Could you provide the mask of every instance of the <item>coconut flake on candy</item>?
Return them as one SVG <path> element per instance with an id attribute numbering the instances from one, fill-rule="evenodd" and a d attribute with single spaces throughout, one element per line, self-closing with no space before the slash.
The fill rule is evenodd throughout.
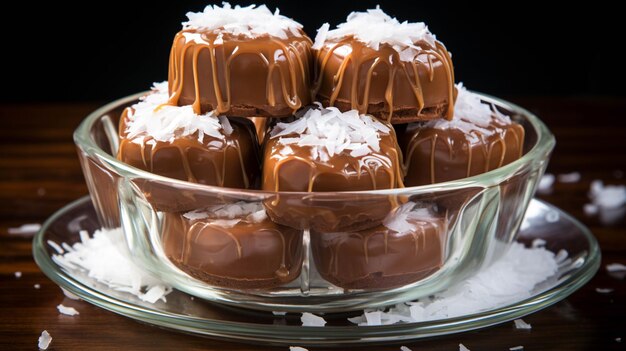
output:
<path id="1" fill-rule="evenodd" d="M 281 15 L 278 8 L 273 14 L 266 5 L 252 5 L 245 7 L 237 5 L 233 7 L 227 2 L 223 2 L 221 7 L 217 5 L 212 5 L 206 6 L 202 12 L 187 12 L 188 21 L 182 23 L 184 29 L 193 29 L 205 31 L 211 31 L 230 34 L 234 36 L 243 36 L 247 38 L 255 38 L 260 36 L 267 35 L 287 40 L 289 36 L 302 37 L 302 25 L 299 23 L 287 17 Z"/>
<path id="2" fill-rule="evenodd" d="M 395 18 L 388 15 L 378 6 L 374 9 L 370 9 L 365 12 L 353 12 L 348 15 L 346 22 L 339 24 L 336 29 L 329 30 L 330 27 L 328 23 L 323 24 L 318 31 L 312 49 L 321 49 L 327 40 L 337 41 L 343 38 L 352 36 L 357 40 L 364 43 L 369 47 L 378 51 L 381 44 L 388 44 L 399 53 L 400 60 L 407 62 L 413 61 L 422 49 L 415 44 L 419 42 L 424 42 L 432 47 L 436 47 L 436 37 L 429 31 L 427 26 L 422 22 L 415 22 L 409 23 L 408 21 L 400 22 Z"/>
<path id="3" fill-rule="evenodd" d="M 153 84 L 152 92 L 141 99 L 139 103 L 132 105 L 128 113 L 128 121 L 126 131 L 128 138 L 141 143 L 144 139 L 165 142 L 171 142 L 176 138 L 185 137 L 196 134 L 198 135 L 198 141 L 202 143 L 206 134 L 222 142 L 233 130 L 227 118 L 222 116 L 217 117 L 211 112 L 201 115 L 195 113 L 191 105 L 181 106 L 168 105 L 169 96 L 167 82 Z M 218 142 L 215 146 L 220 147 L 222 143 Z"/>
<path id="4" fill-rule="evenodd" d="M 343 113 L 334 107 L 323 108 L 318 105 L 318 107 L 308 109 L 295 120 L 288 123 L 277 123 L 270 133 L 270 138 L 279 138 L 278 143 L 291 149 L 292 145 L 310 148 L 312 158 L 325 162 L 335 155 L 347 152 L 353 157 L 359 157 L 380 151 L 381 134 L 389 134 L 391 129 L 372 116 L 366 115 L 359 115 L 358 111 L 352 110 Z"/>
<path id="5" fill-rule="evenodd" d="M 508 125 L 512 123 L 510 117 L 502 113 L 493 105 L 483 102 L 479 96 L 467 90 L 461 82 L 455 85 L 458 92 L 454 108 L 454 115 L 452 120 L 439 119 L 428 122 L 423 126 L 442 130 L 451 129 L 457 129 L 464 132 L 469 141 L 476 143 L 483 141 L 481 136 L 487 136 L 497 132 L 488 128 L 495 122 L 501 125 Z"/>

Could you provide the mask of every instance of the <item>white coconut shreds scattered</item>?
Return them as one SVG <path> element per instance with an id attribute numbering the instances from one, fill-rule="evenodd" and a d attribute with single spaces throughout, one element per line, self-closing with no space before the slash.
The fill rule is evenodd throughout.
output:
<path id="1" fill-rule="evenodd" d="M 63 288 L 61 288 L 62 291 L 64 295 L 68 298 L 72 300 L 80 300 L 80 297 L 67 290 Z"/>
<path id="2" fill-rule="evenodd" d="M 611 264 L 607 264 L 606 266 L 606 270 L 609 272 L 621 272 L 626 271 L 626 265 L 619 263 L 613 263 Z"/>
<path id="3" fill-rule="evenodd" d="M 559 174 L 557 177 L 558 181 L 562 183 L 576 183 L 580 181 L 581 179 L 581 174 L 578 172 L 570 172 L 572 173 Z"/>
<path id="4" fill-rule="evenodd" d="M 372 116 L 359 114 L 355 109 L 343 113 L 334 107 L 322 108 L 319 106 L 307 109 L 301 117 L 289 123 L 277 123 L 270 133 L 271 138 L 279 138 L 278 142 L 284 146 L 295 145 L 303 147 L 310 147 L 312 158 L 323 162 L 327 161 L 336 154 L 347 152 L 354 157 L 364 156 L 374 152 L 379 152 L 381 135 L 390 133 L 390 128 Z"/>
<path id="5" fill-rule="evenodd" d="M 71 246 L 64 243 L 65 251 L 53 256 L 53 260 L 65 270 L 80 270 L 86 272 L 88 276 L 106 285 L 115 290 L 130 293 L 147 302 L 154 303 L 159 300 L 166 301 L 165 297 L 172 289 L 144 270 L 133 263 L 127 250 L 121 228 L 110 230 L 96 230 L 92 237 L 85 231 L 81 232 L 81 241 Z"/>
<path id="6" fill-rule="evenodd" d="M 50 335 L 47 331 L 48 330 L 44 330 L 38 339 L 38 348 L 41 350 L 45 350 L 48 348 L 52 341 L 52 337 Z"/>
<path id="7" fill-rule="evenodd" d="M 509 350 L 514 351 L 523 351 L 524 349 L 524 347 L 520 345 L 521 346 L 516 346 L 509 348 Z"/>
<path id="8" fill-rule="evenodd" d="M 470 351 L 470 349 L 469 349 L 465 346 L 463 344 L 459 344 L 459 351 Z"/>
<path id="9" fill-rule="evenodd" d="M 76 309 L 72 307 L 68 307 L 61 304 L 60 303 L 57 307 L 59 313 L 66 315 L 71 316 L 79 315 L 79 313 Z"/>
<path id="10" fill-rule="evenodd" d="M 188 212 L 183 215 L 187 220 L 201 220 L 210 218 L 212 224 L 227 228 L 233 227 L 234 226 L 243 220 L 249 223 L 259 223 L 267 219 L 267 214 L 261 202 L 246 202 L 241 201 L 231 204 L 226 204 L 213 206 L 205 209 Z"/>
<path id="11" fill-rule="evenodd" d="M 425 124 L 426 127 L 444 130 L 449 129 L 457 129 L 465 132 L 469 141 L 474 142 L 482 142 L 480 135 L 492 135 L 494 131 L 487 128 L 495 121 L 502 125 L 507 125 L 511 123 L 511 119 L 507 116 L 503 114 L 491 104 L 483 102 L 479 96 L 467 90 L 461 82 L 456 85 L 458 93 L 455 103 L 454 110 L 454 117 L 450 120 L 440 119 L 434 120 Z"/>
<path id="12" fill-rule="evenodd" d="M 540 193 L 546 194 L 551 193 L 553 189 L 552 187 L 555 181 L 555 177 L 553 174 L 547 173 L 542 176 L 542 177 L 539 182 L 537 187 L 537 191 Z"/>
<path id="13" fill-rule="evenodd" d="M 592 204 L 586 204 L 584 209 L 586 214 L 594 214 L 603 209 L 615 209 L 626 205 L 626 186 L 620 185 L 609 185 L 605 186 L 601 180 L 594 180 L 591 185 L 589 196 L 592 201 Z"/>
<path id="14" fill-rule="evenodd" d="M 409 347 L 405 346 L 401 346 L 400 349 L 402 351 L 412 351 Z"/>
<path id="15" fill-rule="evenodd" d="M 404 233 L 415 232 L 417 229 L 417 224 L 413 223 L 415 221 L 426 221 L 437 225 L 436 217 L 430 209 L 416 207 L 416 202 L 407 202 L 394 211 L 388 214 L 386 218 L 383 221 L 383 225 L 387 228 L 401 234 Z"/>
<path id="16" fill-rule="evenodd" d="M 532 329 L 532 328 L 531 324 L 525 322 L 524 320 L 520 319 L 515 319 L 514 322 L 516 329 L 521 329 L 528 330 Z"/>
<path id="17" fill-rule="evenodd" d="M 16 279 L 20 279 L 22 277 L 22 273 L 21 271 L 18 271 L 14 272 L 14 275 Z"/>
<path id="18" fill-rule="evenodd" d="M 303 312 L 301 318 L 302 326 L 315 327 L 323 327 L 326 323 L 325 319 L 319 316 L 312 314 L 313 313 Z"/>
<path id="19" fill-rule="evenodd" d="M 201 115 L 195 113 L 191 105 L 181 106 L 167 105 L 169 99 L 167 81 L 153 84 L 152 92 L 146 96 L 138 103 L 133 105 L 129 111 L 126 131 L 129 139 L 142 143 L 144 138 L 152 139 L 163 142 L 171 142 L 175 138 L 188 136 L 197 133 L 199 142 L 203 142 L 205 134 L 222 141 L 233 130 L 227 118 L 223 117 L 219 118 L 215 116 L 211 112 Z"/>
<path id="20" fill-rule="evenodd" d="M 187 12 L 188 21 L 182 23 L 184 29 L 198 29 L 223 33 L 227 33 L 236 36 L 244 36 L 248 38 L 253 38 L 265 35 L 269 35 L 277 38 L 286 39 L 290 36 L 302 37 L 301 24 L 287 17 L 280 15 L 278 8 L 273 14 L 265 5 L 252 5 L 245 7 L 238 6 L 232 7 L 228 2 L 223 2 L 221 7 L 217 5 L 210 5 L 205 7 L 203 12 Z"/>
<path id="21" fill-rule="evenodd" d="M 509 250 L 506 255 L 463 282 L 431 297 L 416 301 L 398 304 L 394 306 L 383 310 L 379 309 L 366 310 L 363 315 L 348 319 L 353 323 L 364 326 L 371 325 L 379 325 L 378 315 L 372 313 L 380 311 L 380 324 L 385 325 L 406 322 L 418 322 L 449 318 L 470 314 L 507 305 L 525 298 L 530 297 L 534 287 L 556 273 L 559 267 L 567 258 L 562 255 L 556 255 L 542 247 L 532 248 L 526 248 L 522 243 L 514 243 Z"/>
<path id="22" fill-rule="evenodd" d="M 615 290 L 611 288 L 596 288 L 595 291 L 601 294 L 609 294 L 613 292 Z"/>
<path id="23" fill-rule="evenodd" d="M 13 235 L 25 236 L 26 237 L 32 236 L 36 233 L 41 229 L 41 224 L 37 223 L 29 223 L 31 224 L 26 224 L 22 225 L 19 227 L 8 228 L 8 234 Z"/>
<path id="24" fill-rule="evenodd" d="M 302 347 L 296 346 L 290 346 L 290 351 L 308 351 L 308 349 Z"/>
<path id="25" fill-rule="evenodd" d="M 329 30 L 329 25 L 326 23 L 318 30 L 313 47 L 313 49 L 320 49 L 326 40 L 337 40 L 348 36 L 352 36 L 357 40 L 364 43 L 372 49 L 377 50 L 381 44 L 388 44 L 399 53 L 402 61 L 413 61 L 416 55 L 423 50 L 414 44 L 421 42 L 426 42 L 430 47 L 435 47 L 436 38 L 428 29 L 428 27 L 422 22 L 400 22 L 395 18 L 388 15 L 378 6 L 374 9 L 370 9 L 365 12 L 353 12 L 349 14 L 345 22 L 338 25 L 336 29 Z"/>

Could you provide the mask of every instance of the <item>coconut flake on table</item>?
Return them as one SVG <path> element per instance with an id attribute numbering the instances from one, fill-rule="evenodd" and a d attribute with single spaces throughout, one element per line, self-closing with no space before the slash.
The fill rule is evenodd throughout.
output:
<path id="1" fill-rule="evenodd" d="M 370 9 L 364 12 L 353 12 L 349 14 L 345 22 L 338 25 L 335 29 L 329 30 L 329 24 L 325 23 L 319 28 L 312 49 L 321 49 L 327 40 L 335 41 L 350 36 L 363 43 L 374 50 L 379 50 L 380 44 L 387 44 L 400 54 L 400 60 L 408 62 L 413 61 L 422 50 L 417 44 L 421 42 L 426 43 L 431 47 L 436 47 L 436 37 L 431 33 L 423 22 L 401 22 L 387 14 L 378 6 L 374 9 Z"/>
<path id="2" fill-rule="evenodd" d="M 326 323 L 325 319 L 322 317 L 313 314 L 308 312 L 303 312 L 301 318 L 302 326 L 315 327 L 323 327 Z"/>
<path id="3" fill-rule="evenodd" d="M 626 186 L 620 185 L 609 185 L 605 186 L 601 180 L 594 180 L 591 184 L 589 196 L 594 205 L 604 209 L 610 209 L 622 207 L 626 204 Z"/>
<path id="4" fill-rule="evenodd" d="M 198 134 L 198 141 L 202 143 L 205 135 L 223 141 L 232 131 L 232 127 L 226 117 L 217 117 L 211 112 L 199 115 L 194 112 L 192 105 L 180 106 L 175 106 L 167 104 L 169 99 L 167 82 L 154 83 L 151 93 L 142 98 L 140 102 L 131 106 L 128 113 L 128 121 L 126 131 L 129 139 L 139 143 L 145 140 L 153 140 L 163 142 L 171 142 L 177 138 Z"/>
<path id="5" fill-rule="evenodd" d="M 189 12 L 186 14 L 188 21 L 182 23 L 184 29 L 192 29 L 222 33 L 226 33 L 236 36 L 243 36 L 247 38 L 255 38 L 261 36 L 267 35 L 287 40 L 289 36 L 302 37 L 302 25 L 292 19 L 281 15 L 278 8 L 272 13 L 266 5 L 252 5 L 245 7 L 237 5 L 233 7 L 227 2 L 223 2 L 222 6 L 214 5 L 206 6 L 202 12 Z"/>
<path id="6" fill-rule="evenodd" d="M 146 302 L 153 303 L 160 300 L 166 302 L 165 297 L 172 289 L 133 262 L 126 246 L 123 231 L 119 228 L 110 230 L 106 229 L 96 230 L 91 238 L 86 231 L 82 232 L 80 241 L 70 246 L 64 243 L 66 247 L 65 253 L 53 255 L 52 260 L 66 270 L 79 270 L 87 273 L 89 277 L 115 290 L 129 293 Z"/>
<path id="7" fill-rule="evenodd" d="M 37 223 L 31 223 L 27 224 L 24 224 L 18 227 L 14 227 L 8 228 L 8 234 L 13 235 L 18 235 L 28 237 L 32 236 L 38 232 L 41 228 L 41 224 Z"/>
<path id="8" fill-rule="evenodd" d="M 14 272 L 14 275 L 16 279 L 20 279 L 22 277 L 22 273 L 21 271 L 18 271 Z"/>
<path id="9" fill-rule="evenodd" d="M 480 96 L 467 90 L 462 83 L 455 84 L 458 92 L 454 108 L 454 115 L 452 120 L 438 119 L 428 122 L 423 126 L 440 130 L 455 129 L 463 131 L 470 142 L 475 143 L 482 142 L 481 134 L 484 136 L 493 134 L 496 131 L 488 129 L 494 121 L 501 125 L 507 125 L 511 124 L 511 120 L 509 116 L 503 114 L 494 106 L 481 100 Z"/>
<path id="10" fill-rule="evenodd" d="M 514 322 L 516 329 L 521 329 L 528 330 L 532 329 L 532 328 L 531 324 L 527 323 L 522 319 L 515 319 Z"/>
<path id="11" fill-rule="evenodd" d="M 542 176 L 542 177 L 539 182 L 537 187 L 537 191 L 544 194 L 551 193 L 553 189 L 552 188 L 553 185 L 555 181 L 555 177 L 553 174 L 547 173 Z"/>
<path id="12" fill-rule="evenodd" d="M 608 294 L 613 292 L 615 290 L 611 288 L 595 288 L 595 291 L 601 294 Z"/>
<path id="13" fill-rule="evenodd" d="M 524 346 L 520 346 L 522 345 L 518 346 L 510 347 L 509 350 L 514 351 L 522 351 L 524 350 Z"/>
<path id="14" fill-rule="evenodd" d="M 325 162 L 335 155 L 347 152 L 354 157 L 358 157 L 380 151 L 380 144 L 381 136 L 389 134 L 392 129 L 370 115 L 361 115 L 355 110 L 343 112 L 334 107 L 322 108 L 318 106 L 305 110 L 298 119 L 287 123 L 281 122 L 277 123 L 270 133 L 271 138 L 278 138 L 278 143 L 286 147 L 297 146 L 310 148 L 312 158 Z"/>
<path id="15" fill-rule="evenodd" d="M 261 202 L 248 202 L 241 201 L 231 204 L 223 204 L 217 205 L 204 209 L 191 211 L 184 214 L 183 216 L 190 220 L 198 220 L 210 218 L 212 224 L 218 225 L 227 228 L 233 227 L 234 226 L 243 220 L 245 220 L 249 223 L 259 223 L 264 221 L 268 218 L 266 212 Z"/>
<path id="16" fill-rule="evenodd" d="M 72 300 L 80 300 L 80 297 L 79 297 L 73 293 L 61 287 L 61 289 L 64 295 L 68 298 Z"/>
<path id="17" fill-rule="evenodd" d="M 308 349 L 302 347 L 296 346 L 290 346 L 290 351 L 308 351 Z"/>
<path id="18" fill-rule="evenodd" d="M 59 313 L 66 315 L 71 316 L 79 315 L 79 313 L 75 308 L 62 305 L 63 304 L 59 304 L 57 307 Z"/>
<path id="19" fill-rule="evenodd" d="M 558 181 L 562 183 L 575 183 L 580 181 L 581 179 L 581 174 L 578 172 L 570 172 L 572 173 L 559 174 L 557 177 Z"/>
<path id="20" fill-rule="evenodd" d="M 48 330 L 44 330 L 38 339 L 38 348 L 41 350 L 45 350 L 48 348 L 52 341 L 52 337 L 51 336 L 47 331 Z"/>
<path id="21" fill-rule="evenodd" d="M 624 265 L 620 263 L 614 263 L 610 264 L 607 264 L 606 266 L 606 270 L 609 272 L 619 272 L 626 271 L 626 265 Z"/>
<path id="22" fill-rule="evenodd" d="M 402 351 L 412 351 L 409 347 L 405 346 L 401 346 L 400 349 Z"/>
<path id="23" fill-rule="evenodd" d="M 459 345 L 459 351 L 470 351 L 470 349 L 469 349 L 461 343 Z"/>
<path id="24" fill-rule="evenodd" d="M 380 312 L 380 325 L 387 325 L 399 323 L 428 321 L 455 317 L 479 312 L 507 305 L 532 296 L 532 292 L 536 285 L 555 275 L 566 260 L 563 252 L 560 257 L 542 247 L 526 248 L 522 243 L 513 243 L 508 252 L 496 261 L 462 282 L 430 297 L 415 301 L 399 304 L 383 309 L 375 309 L 367 310 L 360 316 L 348 318 L 350 322 L 361 326 L 378 325 L 378 316 L 372 313 L 376 311 Z"/>

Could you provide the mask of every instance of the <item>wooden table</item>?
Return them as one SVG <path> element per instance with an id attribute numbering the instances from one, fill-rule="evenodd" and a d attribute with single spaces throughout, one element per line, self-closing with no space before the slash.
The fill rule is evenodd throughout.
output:
<path id="1" fill-rule="evenodd" d="M 259 347 L 195 337 L 150 327 L 83 302 L 72 301 L 64 297 L 59 288 L 44 276 L 32 260 L 30 239 L 8 234 L 6 229 L 28 223 L 41 223 L 56 210 L 87 193 L 71 137 L 73 131 L 83 117 L 97 106 L 88 104 L 0 105 L 1 128 L 0 133 L 0 349 L 36 349 L 37 339 L 44 328 L 53 336 L 52 350 L 88 349 L 93 350 L 154 350 L 191 349 L 214 350 L 287 350 L 287 347 Z M 598 219 L 584 214 L 583 205 L 588 202 L 589 182 L 597 178 L 611 184 L 626 184 L 626 102 L 615 99 L 543 98 L 513 99 L 540 115 L 556 135 L 557 145 L 548 171 L 555 174 L 577 171 L 582 174 L 582 181 L 570 184 L 556 183 L 552 194 L 539 196 L 572 214 L 590 227 L 600 242 L 603 256 L 602 268 L 593 280 L 570 297 L 554 306 L 525 318 L 533 327 L 531 331 L 518 330 L 510 323 L 482 330 L 406 344 L 414 350 L 458 350 L 458 344 L 462 343 L 472 350 L 505 350 L 521 344 L 528 350 L 601 350 L 624 349 L 626 345 L 626 280 L 612 277 L 603 269 L 606 264 L 616 262 L 626 264 L 626 218 L 609 226 L 602 225 Z M 55 307 L 60 303 L 75 306 L 81 314 L 75 317 L 60 315 Z M 400 345 L 370 347 L 374 350 L 399 350 Z M 605 295 L 596 292 L 596 288 L 612 288 L 613 292 Z M 23 272 L 20 279 L 13 274 L 18 271 Z"/>

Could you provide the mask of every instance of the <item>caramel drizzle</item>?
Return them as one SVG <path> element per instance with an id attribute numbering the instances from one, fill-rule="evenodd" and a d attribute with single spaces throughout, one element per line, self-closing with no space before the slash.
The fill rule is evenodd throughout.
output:
<path id="1" fill-rule="evenodd" d="M 278 46 L 282 54 L 261 52 L 258 47 L 236 46 L 227 57 L 223 45 L 214 45 L 218 34 L 206 32 L 202 33 L 203 44 L 193 40 L 187 41 L 183 34 L 194 32 L 189 30 L 179 32 L 176 36 L 170 53 L 169 78 L 169 86 L 170 98 L 167 104 L 178 105 L 184 85 L 185 59 L 188 50 L 192 50 L 192 66 L 195 94 L 195 99 L 192 105 L 195 114 L 201 114 L 201 93 L 203 77 L 199 76 L 198 64 L 200 53 L 206 50 L 210 57 L 210 66 L 216 102 L 213 110 L 218 114 L 223 114 L 229 112 L 231 108 L 231 93 L 230 70 L 233 60 L 243 54 L 252 54 L 258 56 L 267 68 L 266 87 L 266 100 L 271 107 L 276 105 L 274 77 L 275 70 L 280 78 L 280 88 L 284 99 L 284 103 L 295 112 L 303 105 L 298 93 L 297 72 L 305 82 L 310 81 L 308 68 L 309 64 L 308 55 L 300 55 L 301 51 L 308 52 L 310 44 L 308 41 L 292 41 L 288 43 L 271 37 L 267 39 Z M 219 65 L 216 56 L 218 52 L 222 55 L 223 65 Z M 223 82 L 218 78 L 224 76 Z M 301 56 L 305 56 L 304 62 Z"/>
<path id="2" fill-rule="evenodd" d="M 507 135 L 512 135 L 519 151 L 515 158 L 520 158 L 523 153 L 524 130 L 520 125 L 515 125 L 507 129 L 501 129 L 496 126 L 491 127 L 494 132 L 491 140 L 480 133 L 472 130 L 468 133 L 464 133 L 465 137 L 464 142 L 466 147 L 457 149 L 460 150 L 467 149 L 466 178 L 479 173 L 472 172 L 472 168 L 474 160 L 474 146 L 468 134 L 473 134 L 481 140 L 478 145 L 483 157 L 484 163 L 481 168 L 486 172 L 503 166 L 508 151 L 506 141 Z M 428 143 L 431 147 L 429 161 L 430 182 L 433 184 L 438 182 L 436 172 L 436 149 L 437 142 L 440 142 L 448 149 L 449 159 L 452 159 L 454 150 L 452 144 L 451 137 L 445 138 L 438 133 L 434 133 L 428 137 L 418 140 L 421 130 L 420 128 L 411 138 L 405 162 L 403 167 L 405 171 L 408 171 L 414 153 L 418 146 L 424 143 Z M 491 159 L 495 152 L 495 145 L 501 145 L 500 149 L 500 154 L 495 157 L 498 160 L 497 165 L 491 165 Z"/>
<path id="3" fill-rule="evenodd" d="M 443 63 L 448 83 L 448 107 L 445 115 L 448 120 L 452 120 L 454 103 L 454 72 L 451 57 L 443 44 L 437 41 L 434 48 L 424 42 L 415 47 L 422 49 L 416 55 L 414 60 L 410 62 L 401 61 L 398 52 L 387 44 L 382 44 L 378 51 L 370 49 L 363 43 L 351 37 L 346 37 L 331 46 L 327 51 L 322 49 L 317 52 L 317 58 L 320 65 L 316 80 L 313 86 L 313 96 L 317 93 L 322 83 L 323 75 L 329 60 L 337 49 L 347 45 L 352 49 L 344 58 L 333 78 L 332 94 L 329 98 L 329 105 L 334 105 L 344 83 L 346 69 L 350 64 L 353 72 L 350 88 L 351 108 L 356 109 L 362 114 L 367 113 L 372 76 L 375 68 L 380 64 L 384 64 L 389 68 L 388 80 L 385 90 L 385 102 L 389 112 L 387 121 L 391 120 L 394 107 L 394 80 L 398 71 L 402 70 L 410 84 L 419 107 L 418 114 L 425 108 L 423 91 L 418 71 L 418 65 L 425 65 L 429 72 L 430 81 L 434 80 L 434 71 L 433 58 Z M 365 77 L 365 87 L 361 96 L 358 88 L 361 84 L 361 66 L 370 61 L 372 62 Z M 417 58 L 422 55 L 426 55 L 427 62 L 423 62 Z"/>

